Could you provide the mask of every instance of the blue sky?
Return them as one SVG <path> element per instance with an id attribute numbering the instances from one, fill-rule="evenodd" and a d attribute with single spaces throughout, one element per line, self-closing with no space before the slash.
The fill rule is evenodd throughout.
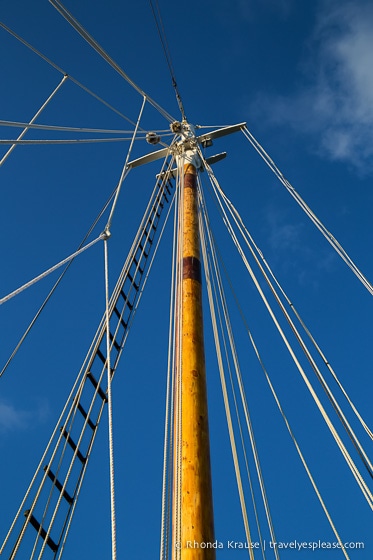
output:
<path id="1" fill-rule="evenodd" d="M 195 124 L 220 126 L 244 121 L 297 190 L 355 261 L 369 280 L 373 278 L 372 245 L 373 102 L 372 39 L 373 9 L 369 1 L 226 0 L 182 3 L 159 1 L 178 84 L 189 121 Z M 237 208 L 263 253 L 327 356 L 368 425 L 373 426 L 370 402 L 372 372 L 371 327 L 372 299 L 240 134 L 215 141 L 214 151 L 228 151 L 228 157 L 214 168 L 219 182 Z M 104 307 L 102 246 L 98 245 L 78 259 L 1 381 L 0 404 L 1 493 L 0 526 L 2 538 L 29 482 L 84 357 Z M 3 198 L 0 211 L 1 297 L 73 252 L 118 181 L 128 145 L 122 143 L 69 146 L 18 146 L 0 169 Z M 143 559 L 158 555 L 164 398 L 167 361 L 167 325 L 172 227 L 168 227 L 168 237 L 164 239 L 116 376 L 114 402 L 119 557 Z M 250 325 L 300 443 L 344 541 L 364 541 L 365 550 L 351 552 L 351 560 L 372 559 L 371 512 L 280 343 L 265 310 L 223 234 L 217 233 L 230 265 Z M 334 540 L 240 325 L 237 337 L 250 407 L 278 541 Z M 178 119 L 180 115 L 148 1 L 133 3 L 66 0 L 65 5 L 140 87 Z M 142 99 L 92 51 L 46 0 L 1 0 L 1 20 L 76 79 L 135 121 Z M 59 73 L 0 28 L 2 86 L 0 91 L 2 120 L 28 122 L 62 79 Z M 206 302 L 206 350 L 209 385 L 211 437 L 217 539 L 223 541 L 244 539 Z M 84 485 L 65 557 L 101 559 L 110 555 L 108 456 L 104 421 Z M 129 247 L 160 167 L 154 164 L 129 175 L 116 212 L 110 242 L 111 286 Z M 127 123 L 68 80 L 36 122 L 41 124 L 127 130 Z M 0 307 L 1 366 L 8 356 L 54 281 L 52 276 Z M 280 558 L 331 559 L 344 557 L 335 551 L 287 551 Z M 168 124 L 155 110 L 147 106 L 142 125 L 148 130 L 168 128 Z M 62 133 L 34 131 L 24 138 L 60 138 Z M 242 558 L 246 552 L 222 550 L 218 559 Z M 1 126 L 1 139 L 15 138 L 18 130 Z M 135 156 L 151 151 L 145 142 L 135 143 Z M 362 436 L 368 452 L 372 442 Z"/>

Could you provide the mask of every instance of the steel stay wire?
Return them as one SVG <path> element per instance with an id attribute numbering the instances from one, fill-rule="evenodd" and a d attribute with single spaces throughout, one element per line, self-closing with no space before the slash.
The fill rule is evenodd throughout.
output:
<path id="1" fill-rule="evenodd" d="M 91 247 L 99 241 L 105 239 L 106 234 L 102 233 L 95 239 L 58 263 L 45 271 L 7 295 L 0 299 L 0 305 L 5 303 L 22 292 L 47 276 L 65 264 L 71 261 L 79 255 Z"/>
<path id="2" fill-rule="evenodd" d="M 7 361 L 3 367 L 0 372 L 0 377 L 4 374 L 7 368 L 14 357 L 27 336 L 49 300 L 67 272 L 69 268 L 73 262 L 75 258 L 72 258 L 68 263 L 63 271 L 53 286 L 26 329 L 24 333 L 19 340 Z M 86 234 L 77 248 L 77 250 L 81 249 L 84 245 L 85 242 L 91 234 L 94 229 L 106 210 L 114 196 L 116 191 L 116 188 L 111 194 L 105 204 L 96 218 L 93 222 Z"/>
<path id="3" fill-rule="evenodd" d="M 0 139 L 0 145 L 14 145 L 14 147 L 17 145 L 59 145 L 76 144 L 109 143 L 128 142 L 128 141 L 132 142 L 132 137 L 126 137 L 128 138 L 120 137 L 116 137 L 112 138 L 92 138 L 88 139 L 84 138 L 68 139 L 25 139 L 16 140 L 8 139 L 4 140 Z M 135 140 L 144 140 L 146 137 L 139 137 Z M 4 160 L 6 159 L 2 159 L 0 162 L 1 165 Z"/>
<path id="4" fill-rule="evenodd" d="M 249 263 L 241 247 L 229 221 L 225 213 L 226 218 L 224 222 L 233 239 L 238 251 L 241 256 L 259 294 L 273 321 L 281 337 L 293 360 L 306 385 L 317 406 L 329 429 L 362 492 L 370 506 L 373 510 L 373 496 L 356 465 L 351 457 L 323 406 L 299 361 L 295 354 L 293 349 L 289 341 L 279 323 Z M 212 185 L 216 179 L 213 175 L 208 165 L 209 175 Z"/>
<path id="5" fill-rule="evenodd" d="M 281 300 L 259 262 L 259 257 L 262 262 L 282 294 L 292 311 L 296 317 L 326 366 L 329 370 L 362 426 L 368 434 L 371 439 L 373 439 L 372 432 L 362 418 L 346 392 L 333 369 L 295 308 L 269 266 L 262 252 L 258 247 L 245 225 L 238 211 L 224 193 L 215 177 L 214 176 L 213 181 L 215 186 L 227 207 L 235 222 L 245 242 L 253 256 L 265 279 L 281 308 L 288 322 L 301 345 L 317 376 L 328 397 L 333 401 L 333 396 L 330 389 L 311 356 L 309 351 L 286 311 Z M 342 415 L 343 419 L 342 423 L 346 421 L 337 404 L 338 413 Z M 213 175 L 210 167 L 209 172 L 213 177 Z M 373 470 L 371 465 L 368 470 Z M 349 430 L 351 427 L 347 424 Z"/>
<path id="6" fill-rule="evenodd" d="M 68 79 L 84 91 L 115 113 L 122 118 L 131 124 L 135 126 L 135 123 L 125 115 L 91 90 L 79 81 L 65 71 L 46 56 L 34 47 L 2 22 L 0 20 L 0 26 L 12 36 L 33 52 L 35 54 L 60 73 L 67 76 Z"/>
<path id="7" fill-rule="evenodd" d="M 109 265 L 108 242 L 108 238 L 104 238 L 104 259 L 105 293 L 105 309 L 106 331 L 106 357 L 107 379 L 107 394 L 108 416 L 108 435 L 109 445 L 110 497 L 111 525 L 112 560 L 116 560 L 117 556 L 116 523 L 115 496 L 114 452 L 113 421 L 112 385 L 111 362 L 110 320 L 109 297 Z"/>
<path id="8" fill-rule="evenodd" d="M 216 312 L 214 304 L 213 291 L 205 243 L 202 240 L 203 229 L 201 235 L 202 252 L 210 310 L 210 314 L 212 322 L 215 345 L 219 371 L 222 391 L 225 411 L 230 442 L 240 502 L 245 531 L 246 539 L 249 544 L 252 544 L 251 532 L 247 512 L 245 497 L 244 493 L 235 437 L 230 407 L 226 382 L 222 355 L 219 336 L 218 321 L 216 316 Z M 254 560 L 253 549 L 251 546 L 249 552 L 250 559 Z"/>
<path id="9" fill-rule="evenodd" d="M 260 256 L 262 255 L 244 224 L 238 212 L 226 196 L 215 178 L 215 185 L 226 205 L 257 264 L 263 276 L 282 311 L 296 338 L 308 360 L 321 385 L 328 397 L 338 417 L 360 456 L 369 474 L 373 479 L 373 467 L 358 439 L 342 411 L 330 388 L 327 383 L 295 325 L 291 319 L 273 285 L 268 277 L 259 261 L 259 260 L 253 249 L 254 246 Z M 370 430 L 362 420 L 358 413 L 356 417 L 360 420 L 363 427 L 370 436 Z M 318 351 L 318 347 L 313 340 L 311 333 L 305 328 L 306 333 Z M 321 353 L 324 363 L 326 363 L 326 358 Z M 337 378 L 333 370 L 333 376 L 336 380 Z M 301 320 L 301 324 L 304 328 L 305 326 Z M 275 283 L 280 287 L 278 281 Z M 267 269 L 271 272 L 268 265 Z M 283 295 L 284 291 L 280 288 Z M 287 301 L 289 301 L 286 295 L 285 296 Z M 272 272 L 272 277 L 275 278 Z"/>
<path id="10" fill-rule="evenodd" d="M 276 393 L 263 362 L 244 315 L 235 293 L 227 270 L 223 262 L 223 267 L 233 294 L 248 335 L 258 360 L 265 375 L 266 379 L 283 419 L 303 465 L 319 501 L 322 507 L 330 525 L 334 533 L 346 559 L 350 559 L 344 547 L 341 539 L 323 499 L 299 446 Z M 208 218 L 205 212 L 205 218 L 206 224 L 205 228 L 211 237 L 212 235 L 208 223 Z M 210 241 L 211 252 L 214 252 L 213 246 Z"/>
<path id="11" fill-rule="evenodd" d="M 244 135 L 283 185 L 323 235 L 365 287 L 372 296 L 373 294 L 373 286 L 360 270 L 338 241 L 324 225 L 305 202 L 289 181 L 285 178 L 283 174 L 264 149 L 251 133 L 246 126 L 242 130 Z"/>
<path id="12" fill-rule="evenodd" d="M 243 452 L 245 460 L 246 468 L 256 521 L 263 558 L 265 558 L 265 547 L 262 536 L 250 470 L 249 469 L 246 448 L 244 441 L 236 393 L 234 386 L 230 363 L 228 356 L 228 350 L 226 338 L 224 331 L 224 325 L 228 335 L 230 350 L 230 354 L 234 363 L 234 368 L 239 388 L 241 400 L 245 416 L 246 425 L 249 435 L 255 466 L 260 487 L 268 525 L 270 532 L 272 542 L 277 542 L 275 534 L 266 491 L 252 424 L 242 378 L 231 322 L 218 261 L 218 252 L 213 234 L 211 230 L 209 218 L 206 205 L 201 187 L 200 186 L 201 220 L 201 229 L 205 245 L 207 240 L 210 251 L 204 248 L 205 259 L 210 262 L 209 269 L 215 271 L 210 276 L 210 281 L 213 287 L 215 301 L 221 304 L 216 303 L 220 326 L 220 330 L 224 345 L 227 365 L 229 372 L 232 393 L 234 401 Z M 274 553 L 277 560 L 279 559 L 278 552 L 275 548 Z"/>
<path id="13" fill-rule="evenodd" d="M 8 127 L 23 128 L 27 127 L 31 129 L 35 129 L 47 131 L 49 130 L 54 131 L 68 132 L 87 133 L 117 134 L 133 134 L 133 130 L 111 129 L 90 128 L 82 127 L 68 127 L 64 126 L 52 125 L 29 123 L 20 122 L 16 121 L 0 120 L 0 126 L 4 127 Z M 164 130 L 155 130 L 156 134 L 161 134 L 169 136 L 174 136 L 174 134 L 165 128 Z M 145 134 L 145 130 L 143 139 L 146 139 Z M 70 76 L 65 76 L 68 78 Z"/>
<path id="14" fill-rule="evenodd" d="M 169 47 L 158 2 L 158 0 L 154 0 L 156 7 L 154 9 L 153 0 L 149 0 L 149 1 L 156 25 L 159 36 L 171 77 L 172 83 L 175 93 L 180 112 L 182 116 L 182 120 L 185 121 L 186 119 L 185 111 L 181 97 L 176 80 L 174 68 L 173 67 L 171 55 Z"/>
<path id="15" fill-rule="evenodd" d="M 43 111 L 47 106 L 63 85 L 68 78 L 65 74 L 57 86 L 34 115 L 29 124 L 27 124 L 16 140 L 10 142 L 12 145 L 1 159 L 0 162 L 0 166 L 3 165 L 6 160 L 15 148 L 17 144 L 23 143 L 22 139 L 29 129 L 29 126 L 33 124 L 38 117 Z M 0 141 L 1 144 L 9 142 L 7 141 Z"/>
<path id="16" fill-rule="evenodd" d="M 175 119 L 166 111 L 140 88 L 122 69 L 114 60 L 99 44 L 84 28 L 68 10 L 63 5 L 59 0 L 49 0 L 50 3 L 62 16 L 82 37 L 103 59 L 143 97 L 146 97 L 147 101 L 167 120 L 172 123 Z"/>
<path id="17" fill-rule="evenodd" d="M 272 278 L 294 314 L 299 322 L 327 368 L 340 389 L 357 418 L 371 439 L 373 439 L 373 433 L 363 419 L 341 383 L 331 365 L 328 361 L 324 354 L 309 330 L 294 305 L 289 298 L 271 269 L 262 252 L 256 244 L 253 238 L 247 229 L 239 213 L 235 207 L 225 194 L 218 183 L 215 178 L 216 186 L 235 222 L 245 242 L 254 256 L 255 260 L 259 257 L 265 267 Z M 256 252 L 258 256 L 256 257 L 250 246 L 250 243 Z M 328 391 L 329 389 L 323 378 L 321 383 L 324 383 Z M 265 280 L 270 285 L 268 279 Z M 263 274 L 265 278 L 267 277 Z"/>
<path id="18" fill-rule="evenodd" d="M 308 477 L 310 481 L 332 529 L 340 545 L 344 552 L 345 557 L 349 560 L 349 557 L 345 550 L 341 539 L 323 499 L 310 470 L 298 443 L 295 437 L 294 433 L 286 416 L 277 394 L 272 383 L 251 331 L 248 325 L 241 306 L 240 305 L 227 270 L 223 263 L 224 271 L 229 283 L 230 288 L 234 298 L 247 333 L 249 339 L 259 363 L 281 415 L 298 454 Z M 221 259 L 221 255 L 219 255 L 219 259 Z"/>
<path id="19" fill-rule="evenodd" d="M 310 331 L 292 302 L 282 287 L 279 281 L 272 271 L 262 252 L 258 247 L 250 234 L 244 224 L 241 217 L 236 209 L 230 201 L 226 197 L 222 191 L 221 193 L 232 214 L 237 225 L 240 224 L 239 228 L 244 238 L 245 238 L 244 232 L 263 263 L 265 267 L 280 291 L 290 308 L 294 314 L 310 340 L 319 355 L 343 394 L 354 413 L 364 429 L 373 441 L 373 433 L 360 414 L 341 383 L 334 370 L 319 346 Z"/>
<path id="20" fill-rule="evenodd" d="M 113 216 L 117 203 L 124 179 L 128 169 L 128 164 L 136 136 L 141 120 L 144 109 L 146 102 L 146 98 L 144 95 L 140 110 L 131 141 L 126 157 L 125 161 L 118 184 L 116 188 L 115 196 L 113 202 L 105 229 L 106 231 L 110 231 Z"/>
<path id="21" fill-rule="evenodd" d="M 161 525 L 160 548 L 160 560 L 166 560 L 169 556 L 170 509 L 171 507 L 171 492 L 172 478 L 170 474 L 170 464 L 173 460 L 174 438 L 174 411 L 175 381 L 174 368 L 176 357 L 176 325 L 173 321 L 175 314 L 177 295 L 176 268 L 177 258 L 177 219 L 179 204 L 178 199 L 180 195 L 178 189 L 175 195 L 176 199 L 174 216 L 173 237 L 171 277 L 170 296 L 169 325 L 167 371 L 164 435 L 163 462 L 162 485 L 162 502 Z M 178 182 L 178 178 L 176 178 L 176 185 Z"/>

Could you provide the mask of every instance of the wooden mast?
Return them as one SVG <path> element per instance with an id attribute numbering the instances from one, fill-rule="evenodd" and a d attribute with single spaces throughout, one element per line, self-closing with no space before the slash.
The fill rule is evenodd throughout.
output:
<path id="1" fill-rule="evenodd" d="M 216 551 L 211 547 L 214 540 L 214 530 L 207 400 L 203 326 L 199 222 L 198 217 L 197 170 L 200 165 L 197 150 L 187 149 L 181 158 L 184 176 L 181 184 L 183 201 L 181 250 L 182 262 L 181 286 L 179 302 L 180 328 L 177 344 L 178 348 L 176 353 L 181 371 L 179 375 L 179 393 L 176 398 L 180 404 L 179 417 L 179 435 L 175 434 L 175 465 L 179 465 L 179 475 L 175 474 L 173 508 L 174 523 L 179 523 L 179 529 L 173 530 L 173 558 L 183 560 L 214 560 Z"/>

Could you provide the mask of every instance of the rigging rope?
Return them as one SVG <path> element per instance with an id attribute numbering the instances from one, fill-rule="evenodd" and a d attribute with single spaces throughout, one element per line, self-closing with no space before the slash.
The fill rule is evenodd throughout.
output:
<path id="1" fill-rule="evenodd" d="M 305 202 L 296 190 L 284 176 L 280 170 L 264 149 L 251 133 L 246 126 L 242 129 L 243 134 L 249 141 L 275 175 L 311 220 L 349 267 L 369 292 L 373 295 L 373 286 L 356 265 L 334 236 L 328 230 Z"/>
<path id="2" fill-rule="evenodd" d="M 300 458 L 303 466 L 326 516 L 329 523 L 342 549 L 347 560 L 349 560 L 349 556 L 343 546 L 342 541 L 336 528 L 329 512 L 319 490 L 306 461 L 304 457 L 280 402 L 279 398 L 274 388 L 263 360 L 261 356 L 245 317 L 241 306 L 240 305 L 227 270 L 223 263 L 224 271 L 228 281 L 237 306 L 256 356 L 263 372 L 265 376 L 270 389 L 284 421 L 293 443 Z M 275 538 L 271 535 L 272 542 L 276 542 Z M 219 252 L 219 258 L 221 261 L 221 256 Z M 277 549 L 274 550 L 278 553 Z"/>
<path id="3" fill-rule="evenodd" d="M 14 149 L 16 145 L 55 145 L 78 144 L 100 143 L 123 142 L 128 141 L 132 141 L 132 137 L 128 137 L 126 138 L 122 137 L 118 138 L 114 137 L 115 138 L 109 138 L 73 139 L 44 139 L 36 140 L 32 139 L 28 140 L 18 139 L 14 140 L 10 139 L 0 140 L 0 145 L 15 145 L 7 152 L 6 157 Z M 137 140 L 144 140 L 146 137 L 138 137 Z M 0 162 L 0 165 L 5 160 L 5 156 Z M 24 133 L 27 131 L 26 129 Z"/>
<path id="4" fill-rule="evenodd" d="M 175 203 L 175 209 L 173 239 L 170 300 L 169 325 L 167 378 L 164 435 L 163 464 L 162 487 L 162 503 L 161 526 L 160 551 L 160 560 L 166 560 L 169 556 L 169 536 L 171 495 L 172 477 L 170 473 L 170 469 L 173 458 L 174 411 L 175 381 L 175 375 L 174 375 L 176 359 L 175 352 L 176 343 L 175 336 L 176 333 L 173 319 L 176 315 L 176 281 L 177 245 L 176 241 L 177 237 L 177 223 L 178 203 Z"/>
<path id="5" fill-rule="evenodd" d="M 297 368 L 317 406 L 341 452 L 345 459 L 359 486 L 367 500 L 373 510 L 373 496 L 342 441 L 309 380 L 304 370 L 295 354 L 293 349 L 288 339 L 280 325 L 255 275 L 250 265 L 234 232 L 228 217 L 222 207 L 225 218 L 224 222 L 249 273 L 259 294 L 273 321 L 285 345 Z M 213 186 L 217 182 L 211 171 L 209 167 L 209 176 Z"/>
<path id="6" fill-rule="evenodd" d="M 106 235 L 107 234 L 103 233 L 94 240 L 72 254 L 44 272 L 22 286 L 10 293 L 6 296 L 0 299 L 0 305 L 8 301 L 25 290 L 44 278 L 65 264 L 72 260 L 79 255 L 91 247 L 99 241 L 104 240 Z"/>
<path id="7" fill-rule="evenodd" d="M 168 45 L 167 38 L 164 27 L 160 10 L 158 0 L 149 0 L 151 8 L 155 22 L 159 36 L 164 53 L 171 77 L 172 83 L 175 93 L 180 112 L 182 116 L 182 120 L 185 121 L 186 119 L 185 111 L 181 97 L 176 80 L 175 73 L 172 62 L 170 50 Z"/>
<path id="8" fill-rule="evenodd" d="M 64 449 L 66 449 L 67 441 L 64 430 L 59 430 L 60 426 L 65 426 L 68 431 L 72 429 L 72 424 L 77 413 L 77 407 L 87 378 L 86 374 L 98 349 L 105 332 L 105 315 L 104 315 L 93 339 L 83 364 L 50 439 L 11 526 L 0 549 L 1 554 L 15 528 L 17 521 L 21 518 L 25 508 L 25 504 L 36 485 L 38 475 L 42 474 L 42 479 L 30 506 L 27 517 L 23 523 L 12 551 L 12 560 L 15 556 L 19 548 L 27 527 L 30 523 L 30 518 L 48 477 L 48 470 L 43 469 L 43 465 L 52 463 L 55 459 L 57 452 L 61 449 L 60 442 L 64 438 Z M 66 486 L 73 471 L 73 466 L 82 442 L 83 437 L 93 409 L 106 368 L 103 367 L 90 404 L 86 414 L 81 433 L 78 440 L 74 440 L 76 445 L 70 465 L 64 477 L 62 488 L 58 488 L 59 496 L 50 520 L 41 538 L 44 542 L 40 557 L 48 541 L 52 526 L 55 521 L 61 502 L 64 498 Z M 162 206 L 163 193 L 160 197 L 159 190 L 160 186 L 157 180 L 149 201 L 146 211 L 135 238 L 135 245 L 131 249 L 132 258 L 135 256 L 135 251 L 142 238 L 144 231 L 144 225 L 149 216 L 156 216 Z M 73 516 L 96 433 L 94 428 L 91 441 L 86 452 L 86 459 L 83 464 L 81 474 L 76 487 L 73 504 L 70 515 L 66 519 L 67 524 L 58 554 L 58 560 L 61 558 L 67 535 Z M 143 280 L 142 290 L 139 290 L 137 298 L 133 303 L 131 314 L 132 320 L 136 311 L 153 263 L 172 207 L 173 198 L 170 206 L 151 260 L 146 275 Z M 124 282 L 123 276 L 132 261 L 129 254 L 124 265 L 110 300 L 109 308 L 112 313 Z M 96 421 L 99 422 L 103 409 L 104 400 L 100 397 L 101 407 Z M 124 346 L 126 337 L 124 337 L 118 355 L 119 356 Z M 113 349 L 115 337 L 109 349 Z M 128 330 L 132 323 L 131 319 L 128 325 Z M 41 537 L 39 530 L 37 538 Z M 117 366 L 117 359 L 113 367 Z M 55 442 L 54 450 L 51 446 Z M 58 475 L 59 468 L 55 474 Z"/>
<path id="9" fill-rule="evenodd" d="M 125 161 L 118 184 L 116 189 L 116 193 L 114 199 L 107 223 L 106 228 L 108 230 L 110 230 L 114 212 L 116 207 L 119 196 L 121 189 L 125 176 L 128 171 L 128 164 L 129 160 L 136 137 L 137 131 L 139 127 L 146 101 L 146 97 L 144 97 L 143 100 L 138 117 L 129 148 Z"/>
<path id="10" fill-rule="evenodd" d="M 147 101 L 167 120 L 172 123 L 175 119 L 156 102 L 141 89 L 122 69 L 99 44 L 84 28 L 64 6 L 59 0 L 48 0 L 52 5 L 81 36 L 116 72 L 130 84 L 132 88 L 136 90 L 142 97 L 146 97 Z"/>
<path id="11" fill-rule="evenodd" d="M 274 388 L 268 373 L 251 332 L 243 315 L 241 308 L 240 309 L 240 313 L 245 325 L 249 338 L 268 384 L 288 431 L 305 470 L 320 503 L 328 520 L 328 521 L 347 560 L 349 560 L 349 557 L 343 545 L 342 541 L 333 521 L 310 470 L 298 443 L 295 437 L 294 433 L 286 416 L 277 394 Z"/>
<path id="12" fill-rule="evenodd" d="M 14 121 L 0 120 L 0 126 L 9 127 L 22 128 L 27 127 L 31 129 L 60 131 L 65 132 L 91 133 L 114 134 L 132 134 L 134 130 L 108 129 L 101 129 L 78 127 L 71 127 L 52 125 L 37 124 L 25 123 Z M 158 133 L 161 131 L 155 131 Z"/>
<path id="13" fill-rule="evenodd" d="M 28 326 L 16 345 L 8 359 L 0 372 L 0 377 L 3 375 L 13 359 L 37 320 L 60 283 L 75 259 L 71 259 L 67 264 L 65 268 L 57 280 L 41 305 Z M 76 250 L 81 249 L 86 241 L 89 237 L 103 215 L 114 196 L 116 191 L 116 188 L 111 194 L 98 215 L 93 222 Z"/>
<path id="14" fill-rule="evenodd" d="M 175 406 L 175 432 L 176 436 L 175 441 L 175 473 L 174 473 L 176 493 L 175 499 L 174 524 L 174 543 L 176 547 L 176 560 L 180 560 L 181 556 L 181 548 L 176 544 L 181 542 L 181 534 L 182 528 L 181 524 L 182 500 L 181 490 L 182 486 L 182 446 L 183 444 L 182 423 L 183 418 L 182 401 L 182 317 L 180 311 L 176 316 L 175 329 L 175 338 L 176 348 L 180 347 L 180 353 L 175 352 Z M 178 216 L 177 243 L 176 254 L 177 252 L 176 287 L 176 305 L 179 310 L 182 309 L 182 283 L 183 273 L 181 264 L 183 261 L 182 242 L 184 235 L 184 175 L 183 162 L 182 158 L 178 158 L 177 187 Z"/>
<path id="15" fill-rule="evenodd" d="M 43 111 L 59 90 L 65 82 L 68 76 L 64 75 L 57 87 L 53 91 L 39 109 L 35 114 L 31 120 L 24 129 L 15 141 L 0 141 L 0 144 L 11 143 L 12 145 L 2 158 L 0 161 L 0 166 L 3 164 L 15 148 L 17 144 L 24 143 L 22 139 L 29 129 L 29 126 L 33 124 L 38 117 Z"/>
<path id="16" fill-rule="evenodd" d="M 104 240 L 104 257 L 105 279 L 105 303 L 106 325 L 106 353 L 107 381 L 108 425 L 109 447 L 110 490 L 111 522 L 112 560 L 116 560 L 117 555 L 116 526 L 115 501 L 115 487 L 114 464 L 114 452 L 113 429 L 112 396 L 112 382 L 111 359 L 110 322 L 109 295 L 109 272 L 108 249 L 108 238 L 110 234 L 108 230 L 105 229 L 107 236 Z"/>
<path id="17" fill-rule="evenodd" d="M 337 414 L 343 426 L 359 454 L 369 474 L 373 479 L 373 466 L 370 461 L 360 443 L 355 433 L 349 423 L 322 374 L 300 334 L 290 317 L 273 285 L 264 270 L 253 248 L 254 247 L 263 261 L 262 254 L 257 247 L 252 237 L 243 223 L 241 218 L 238 212 L 226 196 L 221 189 L 220 185 L 216 181 L 216 187 L 225 203 L 237 226 L 242 236 L 270 289 L 304 353 Z M 276 282 L 288 302 L 289 300 L 267 264 L 267 268 Z M 370 436 L 371 433 L 363 420 L 362 425 Z M 311 341 L 314 342 L 307 328 L 306 333 L 309 333 Z M 322 355 L 324 363 L 326 362 L 326 358 Z M 359 414 L 357 414 L 358 419 L 362 420 Z M 334 372 L 333 378 L 337 379 Z M 300 323 L 306 328 L 303 322 Z"/>
<path id="18" fill-rule="evenodd" d="M 234 219 L 239 228 L 241 233 L 247 244 L 249 246 L 248 242 L 245 238 L 245 234 L 259 256 L 265 267 L 272 278 L 292 311 L 307 335 L 314 347 L 331 374 L 360 423 L 371 439 L 373 439 L 373 433 L 365 422 L 340 381 L 334 370 L 301 317 L 294 305 L 282 287 L 279 281 L 272 271 L 262 252 L 255 243 L 255 242 L 245 226 L 240 215 L 235 207 L 222 191 L 220 193 L 229 208 L 230 212 L 234 214 Z"/>
<path id="19" fill-rule="evenodd" d="M 254 493 L 247 459 L 247 455 L 244 442 L 237 402 L 228 355 L 228 350 L 224 332 L 224 325 L 228 335 L 231 355 L 234 363 L 234 367 L 240 391 L 241 401 L 245 415 L 246 424 L 249 436 L 254 460 L 264 506 L 268 525 L 270 532 L 272 542 L 276 542 L 276 539 L 261 467 L 252 424 L 250 416 L 241 373 L 235 342 L 222 280 L 218 262 L 216 244 L 210 226 L 210 221 L 207 213 L 207 209 L 201 188 L 200 193 L 202 213 L 201 229 L 205 240 L 207 238 L 210 251 L 205 254 L 209 261 L 211 256 L 212 263 L 208 268 L 214 270 L 213 281 L 214 292 L 216 301 L 220 301 L 224 320 L 222 319 L 219 305 L 217 306 L 220 325 L 220 330 L 223 339 L 227 363 L 240 433 L 242 446 L 244 454 L 247 473 L 252 497 L 254 512 L 256 518 L 259 537 L 263 558 L 265 558 L 265 547 L 262 536 Z M 274 553 L 277 560 L 279 559 L 278 550 L 275 548 Z"/>
<path id="20" fill-rule="evenodd" d="M 224 369 L 222 354 L 220 343 L 218 324 L 214 302 L 212 282 L 207 255 L 207 251 L 202 229 L 201 234 L 201 240 L 202 252 L 206 281 L 210 311 L 210 315 L 212 320 L 214 338 L 220 376 L 221 385 L 226 416 L 227 423 L 233 459 L 239 496 L 245 531 L 247 542 L 251 544 L 252 540 L 246 505 L 238 456 L 229 401 Z M 251 546 L 249 549 L 250 560 L 254 560 L 253 549 Z"/>
<path id="21" fill-rule="evenodd" d="M 35 54 L 60 73 L 67 76 L 69 80 L 98 101 L 122 118 L 131 124 L 135 126 L 135 123 L 125 115 L 111 105 L 91 90 L 65 71 L 52 61 L 46 56 L 34 47 L 2 22 L 0 22 L 0 26 L 12 36 L 29 49 Z"/>

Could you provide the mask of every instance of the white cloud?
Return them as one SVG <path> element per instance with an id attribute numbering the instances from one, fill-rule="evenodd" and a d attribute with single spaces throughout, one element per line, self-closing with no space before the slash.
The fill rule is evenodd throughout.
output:
<path id="1" fill-rule="evenodd" d="M 0 404 L 0 433 L 8 432 L 17 429 L 22 429 L 26 426 L 26 421 L 27 413 L 18 410 L 11 404 L 1 401 Z"/>
<path id="2" fill-rule="evenodd" d="M 296 131 L 319 136 L 319 149 L 330 159 L 348 162 L 362 171 L 373 171 L 373 4 L 364 0 L 344 1 L 324 0 L 311 43 L 312 60 L 304 64 L 308 82 L 292 95 L 284 97 L 267 98 L 264 102 L 267 111 L 271 107 L 271 121 L 277 123 L 289 123 Z"/>
<path id="3" fill-rule="evenodd" d="M 0 433 L 7 433 L 27 429 L 30 425 L 39 424 L 45 421 L 49 414 L 49 407 L 46 402 L 38 402 L 35 410 L 30 410 L 28 411 L 16 408 L 13 404 L 4 400 L 0 400 Z"/>
<path id="4" fill-rule="evenodd" d="M 289 217 L 288 212 L 276 206 L 269 204 L 265 214 L 266 229 L 270 245 L 270 251 L 267 256 L 270 263 L 275 264 L 275 268 L 291 276 L 297 280 L 300 285 L 317 289 L 322 276 L 334 268 L 338 257 L 331 247 L 327 246 L 315 248 L 315 245 L 309 243 L 307 231 L 304 223 L 296 222 Z"/>

